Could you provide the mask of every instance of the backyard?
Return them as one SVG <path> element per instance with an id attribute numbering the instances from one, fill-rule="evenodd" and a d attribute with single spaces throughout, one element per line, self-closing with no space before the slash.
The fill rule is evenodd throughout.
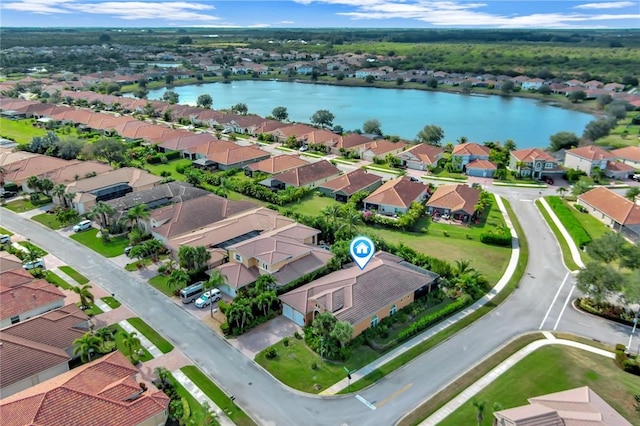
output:
<path id="1" fill-rule="evenodd" d="M 0 137 L 6 138 L 14 141 L 20 144 L 29 143 L 35 136 L 44 136 L 47 132 L 45 129 L 34 127 L 29 120 L 15 120 L 3 118 L 0 118 Z"/>
<path id="2" fill-rule="evenodd" d="M 640 394 L 640 377 L 626 373 L 616 367 L 612 359 L 607 359 L 599 355 L 573 348 L 558 346 L 540 348 L 514 366 L 474 397 L 474 401 L 486 401 L 486 411 L 482 425 L 491 425 L 493 420 L 492 407 L 494 403 L 499 403 L 504 409 L 527 404 L 527 398 L 587 385 L 628 420 L 637 419 L 637 412 L 634 407 L 634 394 Z M 470 400 L 444 420 L 441 424 L 446 425 L 476 424 L 476 410 Z"/>
<path id="3" fill-rule="evenodd" d="M 317 195 L 318 194 L 313 194 L 310 196 L 306 197 L 300 201 L 288 204 L 283 206 L 283 210 L 290 209 L 294 210 L 299 213 L 309 216 L 315 216 L 320 215 L 322 210 L 327 207 L 336 204 L 344 205 L 339 203 L 330 197 Z"/>
<path id="4" fill-rule="evenodd" d="M 94 228 L 92 228 L 86 231 L 72 234 L 70 238 L 90 248 L 105 257 L 109 258 L 118 256 L 124 253 L 124 249 L 129 245 L 129 240 L 125 237 L 111 237 L 110 241 L 105 242 L 99 237 L 97 235 L 99 231 Z"/>
<path id="5" fill-rule="evenodd" d="M 143 167 L 153 174 L 160 176 L 162 172 L 169 172 L 171 177 L 173 177 L 175 180 L 182 181 L 186 180 L 184 174 L 178 172 L 177 169 L 178 166 L 186 167 L 192 163 L 190 159 L 178 159 L 169 162 L 165 164 L 160 163 L 156 164 L 145 164 Z"/>

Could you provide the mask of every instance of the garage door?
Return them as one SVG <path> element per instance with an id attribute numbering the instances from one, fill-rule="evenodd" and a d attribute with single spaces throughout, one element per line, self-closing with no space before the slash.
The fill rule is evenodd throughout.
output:
<path id="1" fill-rule="evenodd" d="M 294 310 L 291 306 L 284 304 L 283 305 L 283 315 L 297 324 L 304 327 L 304 316 L 299 312 Z"/>
<path id="2" fill-rule="evenodd" d="M 236 293 L 235 289 L 226 284 L 219 286 L 219 288 L 222 292 L 231 297 L 234 298 L 236 297 Z"/>

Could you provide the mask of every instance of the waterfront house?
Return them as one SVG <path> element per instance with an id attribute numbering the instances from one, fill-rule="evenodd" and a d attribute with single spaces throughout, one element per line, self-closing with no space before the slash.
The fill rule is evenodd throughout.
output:
<path id="1" fill-rule="evenodd" d="M 423 202 L 427 196 L 428 192 L 428 186 L 420 182 L 414 182 L 408 177 L 399 177 L 385 183 L 363 200 L 365 210 L 374 210 L 379 214 L 394 215 L 406 213 L 413 202 Z"/>

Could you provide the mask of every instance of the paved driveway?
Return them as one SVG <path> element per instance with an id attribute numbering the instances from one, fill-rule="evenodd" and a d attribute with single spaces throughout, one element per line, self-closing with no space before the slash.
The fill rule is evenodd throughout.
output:
<path id="1" fill-rule="evenodd" d="M 302 329 L 297 325 L 285 317 L 281 315 L 247 332 L 235 339 L 228 339 L 231 344 L 252 360 L 255 358 L 255 355 L 267 347 L 276 343 L 286 337 L 292 337 L 296 331 L 302 333 Z"/>

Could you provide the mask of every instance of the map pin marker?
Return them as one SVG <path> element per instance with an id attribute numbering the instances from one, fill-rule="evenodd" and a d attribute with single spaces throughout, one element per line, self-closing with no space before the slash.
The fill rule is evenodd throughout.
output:
<path id="1" fill-rule="evenodd" d="M 350 244 L 350 252 L 351 256 L 360 269 L 364 271 L 364 269 L 375 254 L 375 245 L 371 239 L 367 237 L 363 236 L 358 236 L 353 239 Z"/>

